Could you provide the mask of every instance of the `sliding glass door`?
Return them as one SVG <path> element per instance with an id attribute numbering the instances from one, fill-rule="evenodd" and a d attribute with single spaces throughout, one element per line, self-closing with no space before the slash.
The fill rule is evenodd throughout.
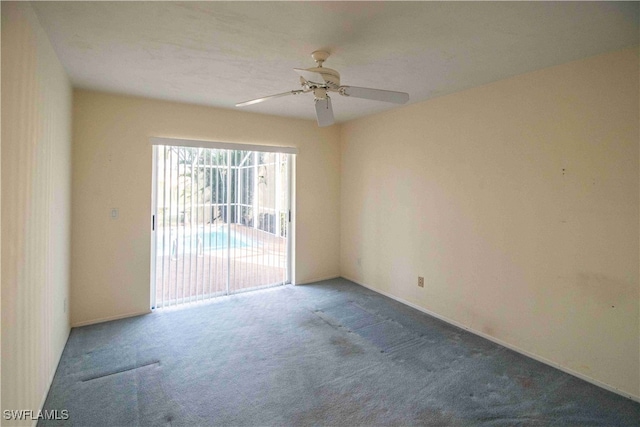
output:
<path id="1" fill-rule="evenodd" d="M 154 145 L 154 149 L 152 273 L 152 306 L 156 308 L 203 300 L 215 297 L 289 282 L 290 246 L 290 174 L 292 154 L 269 151 L 252 151 L 237 149 L 194 147 L 179 145 Z"/>

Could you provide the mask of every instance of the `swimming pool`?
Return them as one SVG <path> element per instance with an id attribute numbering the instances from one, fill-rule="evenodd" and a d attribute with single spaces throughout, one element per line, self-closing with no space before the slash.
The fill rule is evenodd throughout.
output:
<path id="1" fill-rule="evenodd" d="M 164 232 L 160 230 L 157 232 L 156 243 L 157 254 L 160 256 L 171 253 L 174 257 L 179 254 L 190 253 L 200 253 L 204 250 L 208 251 L 223 250 L 227 248 L 241 248 L 249 246 L 252 243 L 247 239 L 232 231 L 230 236 L 226 226 L 220 226 L 209 229 L 208 227 L 202 227 L 194 234 L 187 228 L 174 229 Z"/>

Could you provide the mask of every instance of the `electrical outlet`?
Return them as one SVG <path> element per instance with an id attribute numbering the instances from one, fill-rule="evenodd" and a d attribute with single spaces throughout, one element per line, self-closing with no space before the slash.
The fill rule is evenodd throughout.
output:
<path id="1" fill-rule="evenodd" d="M 424 287 L 424 278 L 422 277 L 418 277 L 418 286 L 420 287 Z"/>

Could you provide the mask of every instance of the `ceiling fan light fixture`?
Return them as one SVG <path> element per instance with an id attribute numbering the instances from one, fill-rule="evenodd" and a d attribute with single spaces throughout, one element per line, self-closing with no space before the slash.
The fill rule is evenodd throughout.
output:
<path id="1" fill-rule="evenodd" d="M 317 88 L 313 90 L 315 99 L 318 100 L 322 100 L 327 98 L 327 89 L 323 88 Z"/>

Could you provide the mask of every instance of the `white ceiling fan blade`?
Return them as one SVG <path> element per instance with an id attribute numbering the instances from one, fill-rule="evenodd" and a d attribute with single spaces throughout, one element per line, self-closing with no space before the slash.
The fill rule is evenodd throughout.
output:
<path id="1" fill-rule="evenodd" d="M 324 99 L 315 99 L 315 105 L 318 125 L 321 127 L 331 126 L 334 122 L 334 117 L 332 109 L 331 102 L 330 98 L 328 96 Z"/>
<path id="2" fill-rule="evenodd" d="M 294 72 L 295 71 L 302 77 L 307 81 L 313 83 L 323 85 L 325 84 L 325 80 L 322 74 L 316 72 L 305 70 L 307 69 L 294 68 Z"/>
<path id="3" fill-rule="evenodd" d="M 367 88 L 348 86 L 341 86 L 339 93 L 345 96 L 350 96 L 358 98 L 388 102 L 399 104 L 405 104 L 409 99 L 409 94 L 407 93 Z"/>
<path id="4" fill-rule="evenodd" d="M 303 90 L 293 90 L 288 92 L 267 96 L 239 103 L 234 106 L 238 107 L 242 107 L 251 105 L 269 100 L 275 98 L 290 95 L 296 95 L 305 91 Z"/>

